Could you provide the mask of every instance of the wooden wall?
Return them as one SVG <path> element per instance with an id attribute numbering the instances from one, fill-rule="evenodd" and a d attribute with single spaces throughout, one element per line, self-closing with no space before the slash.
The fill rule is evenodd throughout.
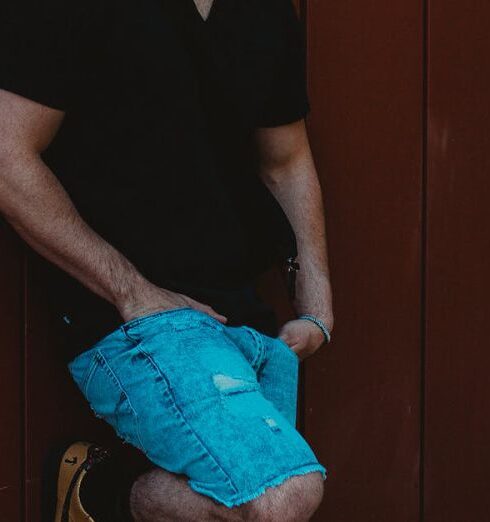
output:
<path id="1" fill-rule="evenodd" d="M 348 0 L 341 2 L 310 0 L 304 4 L 308 38 L 309 85 L 312 109 L 309 125 L 311 140 L 324 191 L 336 322 L 332 344 L 306 363 L 306 433 L 329 471 L 325 501 L 316 520 L 355 522 L 405 522 L 417 520 L 419 515 L 419 452 L 421 376 L 422 224 L 423 123 L 422 116 L 423 92 L 423 29 L 420 2 L 383 0 L 375 4 Z"/>
<path id="2" fill-rule="evenodd" d="M 427 184 L 427 207 L 426 336 L 426 367 L 425 456 L 424 460 L 425 488 L 424 506 L 427 520 L 431 522 L 478 522 L 490 519 L 490 496 L 487 491 L 490 484 L 490 347 L 489 334 L 490 312 L 490 69 L 490 4 L 483 0 L 456 1 L 452 0 L 431 0 L 429 14 L 427 123 L 428 127 Z"/>
<path id="3" fill-rule="evenodd" d="M 480 0 L 466 2 L 434 0 L 419 2 L 400 0 L 372 3 L 307 0 L 301 4 L 308 34 L 309 77 L 312 106 L 309 129 L 324 189 L 337 322 L 332 345 L 305 365 L 305 430 L 330 472 L 325 501 L 315 521 L 470 522 L 489 519 L 490 501 L 486 491 L 489 484 L 490 440 L 487 324 L 490 313 L 488 264 L 490 245 L 490 180 L 490 137 L 489 4 Z"/>
<path id="4" fill-rule="evenodd" d="M 306 26 L 308 50 L 308 78 L 312 109 L 308 127 L 324 192 L 336 322 L 332 343 L 304 364 L 302 427 L 329 472 L 324 503 L 314 520 L 322 522 L 479 522 L 488 518 L 490 503 L 488 494 L 490 458 L 490 396 L 487 322 L 490 315 L 488 260 L 490 256 L 490 179 L 490 79 L 488 59 L 490 52 L 490 4 L 481 0 L 458 1 L 452 0 L 381 0 L 377 2 L 299 0 L 297 4 Z M 9 227 L 0 221 L 0 391 L 2 399 L 0 414 L 0 522 L 36 522 L 40 521 L 42 462 L 50 447 L 66 438 L 94 438 L 110 442 L 112 435 L 81 399 L 58 355 L 60 344 L 53 320 L 44 305 L 43 270 L 38 258 L 25 248 Z"/>

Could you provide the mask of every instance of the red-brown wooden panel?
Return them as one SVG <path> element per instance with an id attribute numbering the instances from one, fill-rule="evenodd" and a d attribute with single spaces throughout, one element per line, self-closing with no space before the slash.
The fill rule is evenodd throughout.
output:
<path id="1" fill-rule="evenodd" d="M 429 14 L 429 129 L 428 170 L 428 232 L 426 386 L 425 515 L 426 522 L 479 522 L 490 519 L 490 497 L 488 490 L 490 483 L 490 354 L 489 350 L 490 286 L 489 260 L 490 256 L 490 134 L 489 130 L 490 112 L 490 4 L 484 0 L 453 1 L 431 0 Z"/>
<path id="2" fill-rule="evenodd" d="M 23 347 L 23 248 L 17 237 L 0 217 L 0 368 L 0 395 L 1 399 L 0 418 L 0 522 L 20 522 L 22 518 L 23 466 L 23 388 L 22 369 Z"/>
<path id="3" fill-rule="evenodd" d="M 336 322 L 332 343 L 306 363 L 306 435 L 329 471 L 324 504 L 315 520 L 335 522 L 413 522 L 419 518 L 419 427 L 421 314 L 421 224 L 423 49 L 421 3 L 404 0 L 382 0 L 378 2 L 307 0 L 309 86 L 312 110 L 309 120 L 309 131 L 324 191 Z"/>

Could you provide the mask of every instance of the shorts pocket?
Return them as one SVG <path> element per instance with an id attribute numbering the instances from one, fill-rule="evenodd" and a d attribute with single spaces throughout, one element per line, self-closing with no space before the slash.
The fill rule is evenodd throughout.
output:
<path id="1" fill-rule="evenodd" d="M 264 345 L 261 334 L 253 328 L 246 325 L 240 326 L 227 326 L 223 329 L 225 333 L 239 349 L 244 356 L 255 371 L 258 371 L 263 362 L 264 356 Z"/>
<path id="2" fill-rule="evenodd" d="M 92 362 L 83 382 L 82 391 L 96 416 L 102 418 L 111 425 L 120 438 L 142 450 L 141 440 L 139 434 L 138 416 L 130 401 L 128 396 L 117 376 L 102 353 L 98 349 L 93 356 Z"/>

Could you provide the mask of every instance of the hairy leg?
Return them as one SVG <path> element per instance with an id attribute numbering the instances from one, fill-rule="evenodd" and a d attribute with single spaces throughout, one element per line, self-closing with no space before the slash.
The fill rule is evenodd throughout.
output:
<path id="1" fill-rule="evenodd" d="M 200 522 L 223 521 L 227 522 L 244 521 L 269 522 L 307 522 L 319 506 L 323 493 L 323 479 L 319 473 L 312 473 L 302 476 L 293 476 L 278 487 L 268 488 L 264 494 L 252 501 L 230 509 L 201 494 L 194 492 L 188 485 L 185 477 L 166 472 L 160 468 L 156 468 L 139 477 L 132 488 L 130 502 L 133 515 L 137 522 Z"/>
<path id="2" fill-rule="evenodd" d="M 323 497 L 324 482 L 320 473 L 314 472 L 305 475 L 293 476 L 277 487 L 267 489 L 265 493 L 253 501 L 243 505 L 242 514 L 244 520 L 258 522 L 308 522 L 319 506 Z"/>
<path id="3" fill-rule="evenodd" d="M 242 521 L 243 519 L 238 509 L 230 509 L 215 502 L 210 498 L 194 491 L 188 486 L 186 477 L 168 472 L 160 468 L 156 468 L 139 477 L 131 489 L 130 503 L 132 514 L 137 522 L 177 522 Z"/>

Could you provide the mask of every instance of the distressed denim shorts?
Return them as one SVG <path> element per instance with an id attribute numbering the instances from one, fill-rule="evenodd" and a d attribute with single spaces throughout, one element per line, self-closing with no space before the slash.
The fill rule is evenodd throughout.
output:
<path id="1" fill-rule="evenodd" d="M 298 357 L 280 338 L 267 336 L 248 326 L 226 326 L 205 313 L 188 307 L 145 315 L 125 323 L 67 364 L 71 374 L 96 415 L 105 419 L 122 439 L 140 449 L 156 465 L 168 471 L 187 475 L 190 488 L 228 507 L 236 506 L 256 498 L 268 487 L 277 486 L 293 475 L 320 472 L 326 479 L 326 470 L 317 460 L 312 450 L 295 428 L 297 395 Z"/>

